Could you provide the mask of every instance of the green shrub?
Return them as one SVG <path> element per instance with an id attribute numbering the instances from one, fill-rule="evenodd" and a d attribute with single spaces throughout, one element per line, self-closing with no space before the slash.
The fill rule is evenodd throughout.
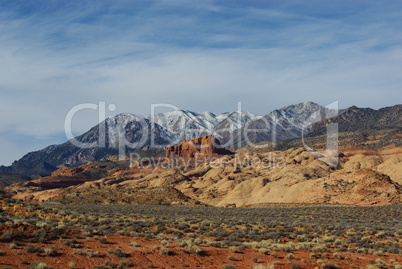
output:
<path id="1" fill-rule="evenodd" d="M 44 251 L 45 255 L 51 257 L 57 256 L 57 254 L 58 254 L 56 249 L 53 247 L 49 248 L 45 248 Z"/>
<path id="2" fill-rule="evenodd" d="M 235 259 L 235 257 L 231 255 L 228 255 L 227 259 L 228 257 L 228 260 L 234 261 Z"/>
<path id="3" fill-rule="evenodd" d="M 113 255 L 119 258 L 126 257 L 127 255 L 126 253 L 122 252 L 123 251 L 118 248 L 116 248 L 112 253 Z"/>
<path id="4" fill-rule="evenodd" d="M 51 269 L 51 267 L 46 265 L 47 264 L 37 261 L 36 261 L 32 263 L 31 264 L 29 268 L 30 269 Z"/>
<path id="5" fill-rule="evenodd" d="M 237 247 L 236 246 L 233 246 L 229 247 L 229 250 L 233 253 L 237 253 L 239 251 Z"/>
<path id="6" fill-rule="evenodd" d="M 299 269 L 300 267 L 300 265 L 295 263 L 291 263 L 290 265 L 292 269 Z"/>
<path id="7" fill-rule="evenodd" d="M 286 259 L 289 259 L 290 260 L 295 258 L 294 254 L 290 253 L 286 255 Z"/>
<path id="8" fill-rule="evenodd" d="M 13 238 L 12 233 L 9 231 L 4 231 L 1 237 L 1 241 L 6 242 L 10 242 Z"/>
<path id="9" fill-rule="evenodd" d="M 169 255 L 169 250 L 166 248 L 161 248 L 160 251 L 161 254 L 164 255 Z"/>
<path id="10" fill-rule="evenodd" d="M 200 254 L 202 251 L 198 246 L 194 245 L 190 247 L 190 252 L 194 254 Z"/>
<path id="11" fill-rule="evenodd" d="M 334 254 L 333 252 L 333 256 L 338 259 L 342 259 L 342 257 L 339 253 L 335 252 Z"/>
<path id="12" fill-rule="evenodd" d="M 274 265 L 256 265 L 258 266 L 254 266 L 254 269 L 274 269 Z"/>
<path id="13" fill-rule="evenodd" d="M 318 247 L 313 247 L 312 250 L 314 252 L 326 252 L 327 250 L 327 248 L 323 247 L 316 246 Z"/>
<path id="14" fill-rule="evenodd" d="M 135 247 L 139 246 L 138 245 L 138 243 L 134 241 L 132 241 L 132 243 L 131 241 L 129 245 Z"/>
<path id="15" fill-rule="evenodd" d="M 40 253 L 44 251 L 40 248 L 33 246 L 35 245 L 29 244 L 26 247 L 26 252 L 31 253 Z"/>

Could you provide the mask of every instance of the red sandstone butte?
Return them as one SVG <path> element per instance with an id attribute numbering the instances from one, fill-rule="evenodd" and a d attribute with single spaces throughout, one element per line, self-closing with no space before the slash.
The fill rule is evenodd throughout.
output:
<path id="1" fill-rule="evenodd" d="M 196 138 L 188 140 L 184 140 L 181 144 L 177 145 L 171 145 L 166 147 L 166 158 L 175 158 L 179 157 L 186 158 L 193 158 L 197 155 L 210 156 L 224 155 L 233 153 L 221 147 L 219 140 L 211 135 L 207 135 L 205 136 Z"/>

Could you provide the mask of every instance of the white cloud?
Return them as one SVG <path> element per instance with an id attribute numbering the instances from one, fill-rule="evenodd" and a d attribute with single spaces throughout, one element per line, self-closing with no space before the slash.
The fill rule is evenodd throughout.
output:
<path id="1" fill-rule="evenodd" d="M 242 101 L 243 109 L 259 114 L 265 114 L 276 108 L 308 100 L 326 104 L 338 99 L 342 108 L 351 105 L 378 107 L 394 104 L 402 82 L 401 74 L 402 36 L 400 32 L 401 19 L 395 16 L 397 8 L 381 8 L 377 14 L 377 7 L 361 10 L 357 16 L 346 12 L 344 16 L 326 18 L 288 9 L 235 8 L 203 2 L 193 8 L 180 2 L 146 4 L 125 11 L 121 6 L 113 9 L 97 6 L 87 9 L 71 6 L 53 13 L 24 16 L 3 10 L 0 14 L 0 96 L 0 111 L 4 116 L 0 120 L 0 132 L 13 132 L 41 139 L 50 138 L 63 132 L 64 118 L 68 110 L 79 103 L 104 101 L 116 104 L 116 112 L 149 113 L 151 103 L 171 103 L 181 108 L 197 111 L 231 111 L 236 109 L 237 101 Z M 74 129 L 82 133 L 96 123 L 96 112 L 87 111 L 76 118 Z M 8 137 L 0 135 L 6 145 Z"/>

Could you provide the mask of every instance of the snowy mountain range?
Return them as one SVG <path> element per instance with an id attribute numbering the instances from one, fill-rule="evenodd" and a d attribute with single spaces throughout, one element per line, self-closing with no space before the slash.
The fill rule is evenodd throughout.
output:
<path id="1" fill-rule="evenodd" d="M 53 145 L 41 150 L 29 153 L 19 160 L 14 162 L 10 167 L 1 167 L 0 170 L 7 172 L 13 172 L 27 174 L 39 174 L 44 175 L 51 172 L 61 165 L 77 165 L 89 161 L 99 160 L 108 157 L 119 154 L 142 150 L 153 151 L 163 150 L 167 145 L 178 144 L 184 140 L 210 134 L 218 138 L 224 147 L 236 148 L 264 141 L 276 141 L 300 137 L 303 129 L 309 130 L 310 123 L 324 119 L 322 115 L 329 111 L 322 106 L 312 102 L 304 102 L 275 110 L 264 116 L 255 115 L 245 111 L 239 111 L 223 113 L 201 112 L 193 112 L 185 110 L 180 110 L 152 115 L 141 116 L 125 113 L 107 119 L 103 122 L 95 126 L 85 133 L 75 138 L 82 145 L 78 146 L 71 140 L 59 145 Z"/>

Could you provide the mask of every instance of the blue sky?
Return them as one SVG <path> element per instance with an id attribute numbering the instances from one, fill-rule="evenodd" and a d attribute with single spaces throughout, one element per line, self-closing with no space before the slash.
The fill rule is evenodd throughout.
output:
<path id="1" fill-rule="evenodd" d="M 65 142 L 64 119 L 69 109 L 80 103 L 97 103 L 101 101 L 116 104 L 116 110 L 108 115 L 124 112 L 149 115 L 151 103 L 170 103 L 182 109 L 219 112 L 235 111 L 240 100 L 243 110 L 262 115 L 278 108 L 308 100 L 325 105 L 338 100 L 341 107 L 352 106 L 379 108 L 400 103 L 402 80 L 402 1 L 89 1 L 14 1 L 0 1 L 0 140 L 0 164 L 9 164 L 29 151 L 40 149 L 50 144 Z M 73 126 L 75 133 L 84 132 L 97 123 L 96 111 L 78 113 Z"/>

